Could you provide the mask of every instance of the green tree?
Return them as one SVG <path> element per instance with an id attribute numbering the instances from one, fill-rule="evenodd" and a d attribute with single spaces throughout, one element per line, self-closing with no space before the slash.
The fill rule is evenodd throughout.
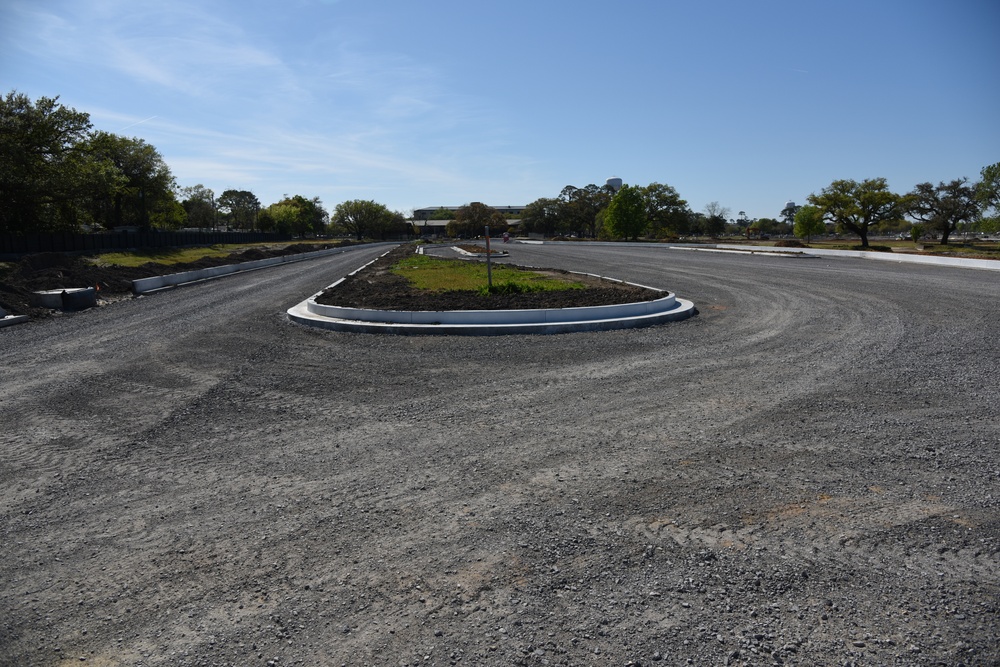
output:
<path id="1" fill-rule="evenodd" d="M 220 210 L 227 216 L 229 225 L 238 229 L 254 229 L 257 225 L 257 217 L 261 207 L 260 201 L 251 191 L 228 189 L 219 196 L 217 203 Z"/>
<path id="2" fill-rule="evenodd" d="M 350 200 L 339 204 L 335 207 L 332 220 L 334 226 L 353 236 L 358 240 L 365 238 L 378 238 L 385 234 L 385 228 L 392 222 L 394 215 L 385 205 L 369 200 Z"/>
<path id="3" fill-rule="evenodd" d="M 563 188 L 559 196 L 560 206 L 558 214 L 558 228 L 560 233 L 568 233 L 592 237 L 596 236 L 597 220 L 597 214 L 609 205 L 613 192 L 606 186 L 598 186 L 594 184 L 589 184 L 581 188 L 569 185 Z"/>
<path id="4" fill-rule="evenodd" d="M 187 226 L 187 214 L 181 202 L 177 201 L 176 198 L 171 201 L 162 203 L 152 212 L 150 220 L 152 227 L 159 229 L 171 229 L 175 230 Z"/>
<path id="5" fill-rule="evenodd" d="M 798 212 L 802 207 L 789 200 L 781 212 L 781 216 L 785 223 L 789 224 L 790 226 L 794 227 L 795 218 Z"/>
<path id="6" fill-rule="evenodd" d="M 501 233 L 507 229 L 507 222 L 503 215 L 495 209 L 480 202 L 473 202 L 459 208 L 455 213 L 455 217 L 446 227 L 446 233 L 453 237 L 461 236 L 468 237 L 475 237 L 483 234 L 487 225 L 491 227 L 491 235 Z"/>
<path id="7" fill-rule="evenodd" d="M 977 192 L 976 186 L 968 184 L 966 177 L 948 183 L 940 182 L 937 187 L 928 182 L 918 184 L 906 198 L 905 208 L 910 215 L 941 234 L 940 245 L 947 245 L 951 233 L 956 230 L 961 223 L 970 223 L 978 218 L 980 209 L 976 196 Z"/>
<path id="8" fill-rule="evenodd" d="M 816 206 L 810 205 L 798 206 L 794 216 L 794 232 L 795 236 L 806 239 L 807 243 L 811 242 L 811 236 L 823 234 L 827 231 L 824 220 L 824 213 L 822 209 Z"/>
<path id="9" fill-rule="evenodd" d="M 91 127 L 89 115 L 58 104 L 58 98 L 41 97 L 34 104 L 26 95 L 12 91 L 0 99 L 0 230 L 18 233 L 76 229 L 80 224 L 81 212 L 90 193 L 103 182 L 110 187 L 117 181 L 117 175 L 108 164 L 95 164 L 82 145 Z"/>
<path id="10" fill-rule="evenodd" d="M 521 216 L 520 232 L 527 234 L 533 233 L 548 236 L 556 236 L 559 232 L 561 202 L 557 199 L 549 198 L 540 198 L 526 206 Z"/>
<path id="11" fill-rule="evenodd" d="M 192 227 L 203 228 L 214 228 L 217 223 L 217 209 L 214 191 L 199 184 L 191 187 L 182 188 L 180 192 L 183 199 L 181 203 L 187 215 L 187 224 Z"/>
<path id="12" fill-rule="evenodd" d="M 282 200 L 269 206 L 258 213 L 258 227 L 264 231 L 275 231 L 279 233 L 304 236 L 310 233 L 321 234 L 325 231 L 329 216 L 317 196 L 309 200 L 299 194 L 291 197 L 285 195 Z"/>
<path id="13" fill-rule="evenodd" d="M 980 224 L 981 231 L 990 232 L 1000 232 L 1000 162 L 982 168 L 981 173 L 982 180 L 976 185 L 976 197 L 984 216 Z M 984 214 L 989 211 L 993 211 L 992 217 Z"/>
<path id="14" fill-rule="evenodd" d="M 296 195 L 281 202 L 278 204 L 289 204 L 298 210 L 291 232 L 296 235 L 303 236 L 311 233 L 318 235 L 323 234 L 329 221 L 329 215 L 323 206 L 319 197 L 308 199 L 301 195 Z"/>
<path id="15" fill-rule="evenodd" d="M 702 233 L 709 236 L 718 236 L 724 233 L 728 217 L 730 213 L 730 209 L 721 205 L 714 201 L 707 204 L 704 209 L 706 216 L 702 221 L 701 226 Z"/>
<path id="16" fill-rule="evenodd" d="M 122 178 L 117 187 L 103 194 L 110 199 L 109 215 L 105 222 L 105 226 L 134 225 L 148 229 L 156 213 L 172 207 L 175 200 L 174 189 L 174 178 L 159 152 L 153 146 L 138 138 L 128 138 L 106 132 L 100 131 L 91 135 L 85 144 L 93 159 L 113 165 Z"/>
<path id="17" fill-rule="evenodd" d="M 263 231 L 273 231 L 282 234 L 295 234 L 297 229 L 301 229 L 300 222 L 300 212 L 298 207 L 290 203 L 275 203 L 260 212 L 259 219 L 259 225 Z"/>
<path id="18" fill-rule="evenodd" d="M 445 207 L 441 207 L 431 213 L 428 219 L 431 220 L 450 220 L 454 217 L 454 213 L 452 210 Z"/>
<path id="19" fill-rule="evenodd" d="M 762 217 L 755 221 L 754 226 L 761 235 L 767 235 L 783 233 L 786 228 L 787 230 L 785 223 L 773 218 Z"/>
<path id="20" fill-rule="evenodd" d="M 902 217 L 904 200 L 901 196 L 890 191 L 885 178 L 873 178 L 859 182 L 847 179 L 834 181 L 818 194 L 811 194 L 808 198 L 809 202 L 823 210 L 825 219 L 834 223 L 839 231 L 847 231 L 858 235 L 864 248 L 868 247 L 868 234 L 871 227 L 884 222 L 897 220 Z"/>
<path id="21" fill-rule="evenodd" d="M 611 233 L 615 236 L 633 240 L 645 232 L 648 226 L 648 221 L 646 215 L 646 202 L 640 189 L 629 185 L 623 185 L 612 198 L 605 215 L 605 223 Z"/>
<path id="22" fill-rule="evenodd" d="M 689 233 L 690 212 L 687 202 L 681 198 L 678 192 L 671 186 L 654 182 L 639 189 L 645 202 L 646 216 L 654 236 L 659 237 L 666 235 L 673 235 L 678 236 Z"/>

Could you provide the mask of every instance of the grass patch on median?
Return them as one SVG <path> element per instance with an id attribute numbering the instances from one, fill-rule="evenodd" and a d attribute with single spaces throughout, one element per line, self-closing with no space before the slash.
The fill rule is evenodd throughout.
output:
<path id="1" fill-rule="evenodd" d="M 98 264 L 131 267 L 137 267 L 149 263 L 154 263 L 167 265 L 192 263 L 206 258 L 227 257 L 233 253 L 254 246 L 248 245 L 230 245 L 226 244 L 201 247 L 179 248 L 162 248 L 121 252 L 103 253 L 93 260 Z"/>
<path id="2" fill-rule="evenodd" d="M 424 255 L 412 255 L 395 264 L 391 270 L 393 274 L 405 277 L 414 288 L 432 291 L 445 291 L 456 290 L 485 291 L 488 281 L 486 263 L 435 258 Z M 495 264 L 492 269 L 493 293 L 519 293 L 583 289 L 584 285 L 569 278 L 564 278 L 554 275 Z"/>

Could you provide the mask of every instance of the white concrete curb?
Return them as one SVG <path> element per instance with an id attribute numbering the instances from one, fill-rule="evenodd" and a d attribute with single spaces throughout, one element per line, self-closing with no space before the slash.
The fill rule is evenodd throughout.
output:
<path id="1" fill-rule="evenodd" d="M 473 253 L 456 246 L 451 246 L 452 250 L 462 255 L 470 257 L 481 258 L 487 257 L 487 253 L 485 251 L 481 253 Z M 509 257 L 509 252 L 505 250 L 496 250 L 491 248 L 490 258 L 505 258 Z"/>
<path id="2" fill-rule="evenodd" d="M 938 257 L 903 253 L 871 251 L 836 250 L 808 248 L 799 249 L 793 248 L 781 248 L 782 252 L 789 253 L 798 253 L 806 256 L 819 257 L 843 257 L 858 258 L 899 263 L 907 263 L 1000 271 L 1000 260 L 988 260 L 952 257 Z M 719 244 L 715 248 L 728 250 L 739 249 L 747 250 L 746 246 Z M 765 254 L 756 249 L 753 254 Z"/>
<path id="3" fill-rule="evenodd" d="M 818 256 L 802 250 L 798 250 L 791 252 L 761 249 L 745 248 L 739 250 L 733 249 L 726 249 L 719 247 L 670 246 L 670 249 L 688 251 L 730 254 L 761 255 L 791 258 L 814 258 Z"/>
<path id="4" fill-rule="evenodd" d="M 371 247 L 381 245 L 399 245 L 395 242 L 346 246 L 305 253 L 275 257 L 236 264 L 227 265 L 146 278 L 132 281 L 134 294 L 141 294 L 189 283 L 211 279 L 245 271 L 254 270 L 282 264 L 307 260 L 340 253 L 363 247 Z"/>
<path id="5" fill-rule="evenodd" d="M 29 316 L 23 315 L 7 315 L 0 318 L 0 328 L 22 323 L 26 322 L 30 319 Z"/>
<path id="6" fill-rule="evenodd" d="M 633 328 L 686 319 L 695 313 L 694 303 L 670 294 L 666 297 L 649 302 L 584 308 L 518 310 L 442 311 L 387 311 L 352 309 L 318 304 L 311 298 L 286 311 L 292 320 L 306 325 L 332 330 L 371 333 L 477 335 L 546 334 Z M 623 314 L 629 311 L 628 306 L 634 307 L 638 312 Z"/>
<path id="7" fill-rule="evenodd" d="M 320 304 L 315 301 L 322 291 L 286 311 L 292 320 L 301 324 L 331 330 L 368 333 L 476 335 L 545 334 L 632 328 L 685 319 L 696 313 L 692 301 L 677 298 L 673 293 L 665 292 L 663 297 L 650 301 L 600 306 L 554 309 L 444 311 L 398 311 L 363 309 Z M 325 291 L 334 289 L 344 278 L 327 287 Z M 353 275 L 377 260 L 373 260 L 349 275 Z"/>
<path id="8" fill-rule="evenodd" d="M 806 248 L 790 248 L 772 249 L 768 246 L 749 246 L 733 244 L 699 244 L 631 242 L 581 241 L 549 241 L 516 239 L 515 243 L 542 245 L 595 245 L 617 247 L 640 247 L 649 248 L 715 250 L 720 251 L 741 251 L 745 254 L 766 255 L 774 256 L 780 254 L 787 256 L 793 253 L 815 257 L 840 257 L 859 258 L 902 263 L 909 263 L 1000 271 L 1000 260 L 988 260 L 954 257 L 938 257 L 895 252 L 861 251 Z"/>

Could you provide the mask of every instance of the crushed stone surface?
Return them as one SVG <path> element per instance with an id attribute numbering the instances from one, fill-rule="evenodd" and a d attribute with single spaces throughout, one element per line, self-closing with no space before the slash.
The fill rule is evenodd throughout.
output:
<path id="1" fill-rule="evenodd" d="M 0 330 L 0 666 L 105 665 L 166 666 L 259 665 L 988 665 L 1000 663 L 1000 379 L 996 341 L 1000 274 L 849 260 L 787 259 L 633 248 L 512 245 L 511 262 L 610 276 L 670 290 L 696 303 L 699 313 L 690 320 L 642 329 L 547 336 L 405 337 L 329 332 L 291 324 L 284 310 L 382 253 L 377 247 L 231 277 Z"/>

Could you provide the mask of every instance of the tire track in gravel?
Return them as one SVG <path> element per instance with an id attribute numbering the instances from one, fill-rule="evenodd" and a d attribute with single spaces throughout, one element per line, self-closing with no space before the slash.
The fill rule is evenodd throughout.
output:
<path id="1" fill-rule="evenodd" d="M 287 324 L 280 312 L 333 280 L 287 276 L 230 292 L 193 288 L 125 303 L 120 337 L 93 325 L 107 309 L 45 330 L 60 356 L 19 347 L 17 356 L 48 362 L 24 396 L 0 392 L 25 418 L 26 438 L 5 443 L 22 457 L 52 434 L 37 467 L 24 463 L 0 494 L 5 555 L 0 576 L 11 584 L 0 599 L 0 639 L 12 664 L 47 665 L 77 655 L 114 664 L 175 665 L 244 664 L 627 664 L 692 660 L 695 664 L 989 663 L 996 653 L 997 536 L 997 425 L 973 418 L 1000 395 L 990 363 L 940 343 L 940 335 L 967 348 L 998 322 L 983 304 L 998 287 L 995 277 L 848 262 L 751 258 L 647 249 L 512 246 L 517 263 L 585 270 L 670 289 L 696 302 L 698 317 L 649 329 L 542 337 L 400 338 L 324 332 Z M 96 422 L 72 398 L 108 383 Z M 62 408 L 34 421 L 29 406 L 44 406 L 52 397 Z M 215 309 L 226 324 L 209 321 L 197 308 Z M 136 399 L 134 418 L 113 411 Z M 51 416 L 60 410 L 73 416 L 51 426 Z"/>

